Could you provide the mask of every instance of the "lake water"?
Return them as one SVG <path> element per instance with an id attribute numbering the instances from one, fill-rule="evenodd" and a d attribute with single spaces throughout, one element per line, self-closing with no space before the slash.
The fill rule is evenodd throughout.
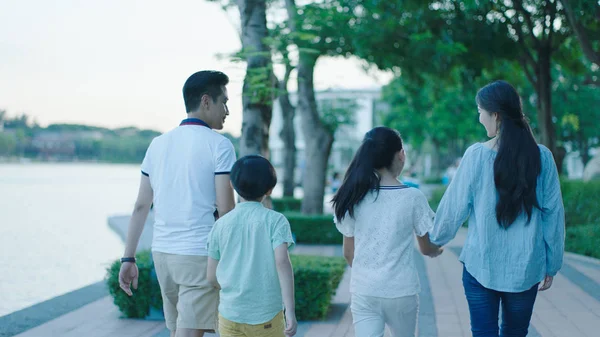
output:
<path id="1" fill-rule="evenodd" d="M 139 165 L 89 164 L 30 164 L 0 164 L 0 316 L 102 280 L 110 263 L 122 256 L 124 245 L 118 236 L 107 226 L 107 216 L 130 213 L 134 204 L 140 177 Z"/>

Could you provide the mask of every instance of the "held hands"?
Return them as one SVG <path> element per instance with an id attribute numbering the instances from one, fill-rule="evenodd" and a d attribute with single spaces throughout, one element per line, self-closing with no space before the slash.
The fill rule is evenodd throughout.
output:
<path id="1" fill-rule="evenodd" d="M 298 323 L 297 322 L 295 313 L 292 311 L 287 311 L 286 309 L 285 316 L 286 325 L 284 333 L 288 337 L 296 336 L 295 335 L 297 331 L 297 327 Z"/>
<path id="2" fill-rule="evenodd" d="M 121 266 L 119 274 L 119 283 L 120 287 L 127 295 L 132 296 L 133 294 L 130 287 L 133 282 L 133 288 L 137 290 L 138 284 L 138 268 L 136 264 L 132 262 L 124 262 Z"/>
<path id="3" fill-rule="evenodd" d="M 545 278 L 543 283 L 539 289 L 539 291 L 544 291 L 548 289 L 552 286 L 553 280 L 553 276 L 548 276 L 548 274 Z"/>
<path id="4" fill-rule="evenodd" d="M 433 258 L 437 257 L 443 253 L 444 249 L 443 247 L 436 247 L 434 250 L 433 248 L 430 254 L 428 254 L 429 257 Z"/>

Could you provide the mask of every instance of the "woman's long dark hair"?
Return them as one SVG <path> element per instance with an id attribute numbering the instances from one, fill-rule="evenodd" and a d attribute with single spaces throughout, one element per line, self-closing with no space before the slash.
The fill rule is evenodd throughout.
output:
<path id="1" fill-rule="evenodd" d="M 380 178 L 374 170 L 384 168 L 390 168 L 393 162 L 394 155 L 403 149 L 401 136 L 396 130 L 385 127 L 377 127 L 366 133 L 361 145 L 357 151 L 347 170 L 342 184 L 335 195 L 332 200 L 336 218 L 340 221 L 344 218 L 347 212 L 352 217 L 354 217 L 354 209 L 371 189 L 379 191 L 380 183 Z"/>
<path id="2" fill-rule="evenodd" d="M 541 209 L 536 195 L 537 179 L 541 171 L 541 161 L 540 152 L 529 125 L 523 113 L 521 100 L 515 88 L 505 81 L 496 81 L 480 89 L 476 96 L 476 103 L 488 113 L 497 113 L 499 122 L 498 140 L 499 148 L 494 164 L 494 180 L 498 195 L 498 201 L 496 207 L 496 217 L 500 226 L 508 228 L 524 210 L 527 215 L 528 223 L 531 219 L 533 207 Z"/>

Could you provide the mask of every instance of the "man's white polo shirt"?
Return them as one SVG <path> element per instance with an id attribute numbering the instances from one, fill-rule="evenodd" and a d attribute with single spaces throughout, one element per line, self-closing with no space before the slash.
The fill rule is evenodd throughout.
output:
<path id="1" fill-rule="evenodd" d="M 202 120 L 190 118 L 183 121 L 180 126 L 156 138 L 151 142 L 141 167 L 142 173 L 148 176 L 154 193 L 153 197 L 155 217 L 152 250 L 171 254 L 207 256 L 206 248 L 208 235 L 215 221 L 214 214 L 216 207 L 215 175 L 229 174 L 236 159 L 234 147 L 229 139 L 211 129 Z"/>

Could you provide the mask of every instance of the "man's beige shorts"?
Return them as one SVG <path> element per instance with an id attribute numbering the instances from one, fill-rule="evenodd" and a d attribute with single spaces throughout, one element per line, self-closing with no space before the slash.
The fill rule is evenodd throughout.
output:
<path id="1" fill-rule="evenodd" d="M 206 280 L 208 256 L 200 256 L 176 255 L 157 252 L 152 252 L 156 273 L 161 289 L 166 325 L 169 330 L 184 329 L 216 330 L 218 319 L 218 291 Z"/>

